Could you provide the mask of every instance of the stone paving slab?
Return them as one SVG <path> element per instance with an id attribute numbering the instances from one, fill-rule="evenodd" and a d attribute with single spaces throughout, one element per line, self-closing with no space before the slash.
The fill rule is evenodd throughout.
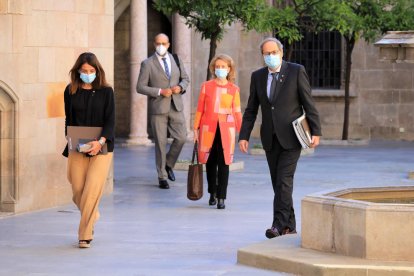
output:
<path id="1" fill-rule="evenodd" d="M 401 276 L 410 275 L 414 275 L 414 262 L 387 262 L 372 260 L 367 260 L 312 250 L 300 247 L 301 240 L 299 235 L 288 235 L 245 247 L 238 250 L 238 263 L 246 265 L 291 273 L 298 275 L 321 276 L 343 276 L 347 275 L 352 276 L 387 276 L 392 276 L 396 275 Z"/>
<path id="2" fill-rule="evenodd" d="M 154 147 L 137 147 L 123 148 L 118 145 L 115 150 L 114 173 L 114 193 L 104 197 L 100 206 L 101 218 L 95 228 L 95 239 L 90 249 L 83 250 L 76 248 L 79 213 L 73 204 L 45 210 L 10 216 L 0 217 L 0 275 L 178 275 L 283 275 L 287 274 L 237 264 L 237 249 L 267 241 L 264 234 L 271 223 L 273 194 L 265 156 L 242 155 L 236 148 L 235 160 L 244 162 L 244 170 L 231 172 L 225 211 L 208 206 L 208 194 L 198 201 L 189 201 L 186 197 L 186 171 L 176 171 L 176 181 L 170 183 L 171 190 L 159 190 L 155 168 Z M 412 170 L 414 162 L 414 143 L 402 142 L 371 142 L 366 146 L 355 147 L 333 146 L 322 146 L 316 149 L 314 154 L 301 157 L 296 173 L 293 197 L 297 220 L 297 230 L 301 232 L 301 199 L 308 194 L 330 189 L 367 186 L 412 185 L 414 181 L 407 178 L 407 172 Z M 187 143 L 179 159 L 189 159 L 192 152 L 192 143 Z"/>

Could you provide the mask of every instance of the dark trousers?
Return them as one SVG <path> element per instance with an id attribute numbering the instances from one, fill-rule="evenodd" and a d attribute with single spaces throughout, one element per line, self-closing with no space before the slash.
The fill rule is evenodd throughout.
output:
<path id="1" fill-rule="evenodd" d="M 287 228 L 291 230 L 296 229 L 296 224 L 294 211 L 292 194 L 293 192 L 293 183 L 294 175 L 301 151 L 301 149 L 295 149 L 287 150 L 281 147 L 281 146 L 275 134 L 273 137 L 272 149 L 270 151 L 266 151 L 266 155 L 271 176 L 272 184 L 274 192 L 273 213 L 273 222 L 272 226 L 277 228 L 280 232 Z"/>
<path id="2" fill-rule="evenodd" d="M 208 192 L 211 194 L 216 194 L 218 199 L 226 199 L 227 190 L 229 174 L 229 165 L 226 165 L 225 162 L 221 138 L 220 129 L 218 125 L 217 128 L 213 144 L 206 164 L 206 168 L 208 185 Z"/>

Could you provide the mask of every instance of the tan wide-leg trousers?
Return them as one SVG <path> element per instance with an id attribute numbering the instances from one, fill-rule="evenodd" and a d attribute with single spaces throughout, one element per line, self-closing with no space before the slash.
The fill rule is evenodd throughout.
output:
<path id="1" fill-rule="evenodd" d="M 79 209 L 81 214 L 81 218 L 79 226 L 78 237 L 79 240 L 93 240 L 93 228 L 95 223 L 99 218 L 98 206 L 103 192 L 104 185 L 106 180 L 113 155 L 113 153 L 109 153 L 105 155 L 97 155 L 93 157 L 88 157 L 81 153 L 71 151 L 68 158 L 67 177 L 72 186 L 73 196 L 73 200 Z"/>

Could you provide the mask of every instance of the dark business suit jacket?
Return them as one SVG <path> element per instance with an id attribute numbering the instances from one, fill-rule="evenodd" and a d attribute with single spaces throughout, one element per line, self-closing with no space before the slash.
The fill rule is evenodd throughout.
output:
<path id="1" fill-rule="evenodd" d="M 148 96 L 149 100 L 149 111 L 151 115 L 168 114 L 171 107 L 171 102 L 172 100 L 177 111 L 182 111 L 184 107 L 183 108 L 182 94 L 172 94 L 171 97 L 164 97 L 159 95 L 159 89 L 163 89 L 179 85 L 182 87 L 183 91 L 187 88 L 190 80 L 185 70 L 182 60 L 180 60 L 180 69 L 177 65 L 172 54 L 168 53 L 171 63 L 170 72 L 171 76 L 169 80 L 155 53 L 154 54 L 142 62 L 136 89 L 138 93 Z"/>
<path id="2" fill-rule="evenodd" d="M 304 108 L 310 127 L 312 135 L 321 136 L 321 130 L 318 112 L 315 107 L 311 94 L 311 89 L 305 68 L 301 65 L 284 61 L 283 60 L 273 99 L 269 100 L 267 93 L 268 68 L 264 67 L 252 73 L 251 80 L 249 100 L 243 118 L 243 122 L 239 137 L 239 140 L 249 140 L 256 118 L 259 106 L 261 107 L 262 115 L 262 123 L 260 131 L 262 143 L 264 150 L 268 151 L 272 149 L 272 144 L 273 134 L 275 134 L 281 146 L 285 149 L 293 149 L 302 147 L 297 139 L 292 126 L 292 122 L 303 114 L 302 107 Z"/>

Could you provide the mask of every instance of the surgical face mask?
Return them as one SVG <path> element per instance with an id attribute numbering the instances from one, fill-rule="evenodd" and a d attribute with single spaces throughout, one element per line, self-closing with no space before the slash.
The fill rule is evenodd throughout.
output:
<path id="1" fill-rule="evenodd" d="M 156 51 L 158 55 L 163 56 L 166 54 L 167 50 L 167 48 L 163 45 L 159 45 L 156 47 Z"/>
<path id="2" fill-rule="evenodd" d="M 92 83 L 95 79 L 96 77 L 96 73 L 87 74 L 83 73 L 80 73 L 80 78 L 83 82 L 88 84 Z"/>
<path id="3" fill-rule="evenodd" d="M 216 68 L 215 71 L 215 75 L 218 76 L 216 77 L 220 79 L 224 79 L 226 78 L 228 74 L 228 70 L 223 68 Z"/>
<path id="4" fill-rule="evenodd" d="M 271 55 L 264 55 L 264 61 L 265 63 L 269 68 L 274 69 L 278 68 L 281 64 L 281 59 L 279 54 L 274 55 L 270 54 Z"/>

